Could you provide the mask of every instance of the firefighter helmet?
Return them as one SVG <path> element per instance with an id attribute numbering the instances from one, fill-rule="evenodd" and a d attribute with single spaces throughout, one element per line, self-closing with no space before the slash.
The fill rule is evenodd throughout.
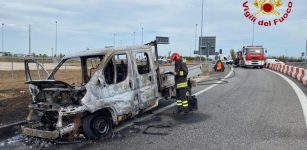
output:
<path id="1" fill-rule="evenodd" d="M 180 58 L 180 57 L 179 53 L 173 53 L 171 56 L 171 61 L 175 61 L 174 62 L 179 60 Z"/>

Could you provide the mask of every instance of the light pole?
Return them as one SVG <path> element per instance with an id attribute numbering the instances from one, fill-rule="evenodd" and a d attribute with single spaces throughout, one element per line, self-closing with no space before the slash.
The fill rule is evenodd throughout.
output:
<path id="1" fill-rule="evenodd" d="M 31 24 L 29 24 L 29 55 L 31 55 Z"/>
<path id="2" fill-rule="evenodd" d="M 143 32 L 144 30 L 142 26 L 142 46 L 144 44 L 143 41 Z"/>
<path id="3" fill-rule="evenodd" d="M 57 57 L 57 21 L 55 22 L 56 24 L 56 32 L 55 45 L 55 54 Z"/>
<path id="4" fill-rule="evenodd" d="M 133 46 L 135 46 L 135 32 L 133 32 Z"/>
<path id="5" fill-rule="evenodd" d="M 201 61 L 201 53 L 202 47 L 201 48 L 202 44 L 203 28 L 203 13 L 204 9 L 203 4 L 204 6 L 204 0 L 202 0 L 202 8 L 201 21 L 201 36 L 200 40 L 201 38 L 199 46 L 199 50 L 200 64 L 202 64 Z"/>
<path id="6" fill-rule="evenodd" d="M 4 23 L 2 23 L 2 55 L 4 55 Z"/>
<path id="7" fill-rule="evenodd" d="M 198 24 L 195 24 L 195 49 L 194 49 L 196 52 L 197 48 L 197 28 Z"/>

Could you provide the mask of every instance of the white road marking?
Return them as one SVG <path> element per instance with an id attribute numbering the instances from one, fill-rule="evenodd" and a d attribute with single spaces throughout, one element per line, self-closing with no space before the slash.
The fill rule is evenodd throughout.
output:
<path id="1" fill-rule="evenodd" d="M 267 70 L 274 73 L 278 75 L 288 82 L 288 84 L 292 87 L 300 101 L 303 111 L 303 114 L 305 119 L 306 127 L 307 125 L 307 117 L 306 119 L 307 115 L 307 98 L 306 96 L 300 88 L 292 81 L 283 75 L 279 73 L 272 71 L 268 69 L 265 70 Z"/>
<path id="2" fill-rule="evenodd" d="M 213 88 L 218 85 L 218 84 L 223 82 L 226 78 L 230 77 L 233 72 L 233 68 L 231 68 L 231 70 L 228 74 L 228 75 L 224 77 L 224 78 L 217 82 L 215 83 L 217 84 L 214 84 L 196 93 L 193 95 L 197 96 Z"/>

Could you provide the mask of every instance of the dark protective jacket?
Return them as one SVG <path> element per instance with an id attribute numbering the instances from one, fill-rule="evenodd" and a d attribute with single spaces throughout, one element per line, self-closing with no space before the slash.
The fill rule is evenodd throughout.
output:
<path id="1" fill-rule="evenodd" d="M 176 74 L 175 79 L 175 85 L 177 89 L 179 88 L 183 88 L 187 87 L 187 81 L 188 69 L 186 64 L 180 59 L 179 61 L 175 62 L 175 70 Z"/>

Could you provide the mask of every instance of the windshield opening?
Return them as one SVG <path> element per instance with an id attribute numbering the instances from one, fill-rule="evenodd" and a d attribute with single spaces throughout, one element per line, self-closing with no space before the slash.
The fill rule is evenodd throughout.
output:
<path id="1" fill-rule="evenodd" d="M 56 80 L 65 82 L 69 84 L 82 84 L 82 74 L 81 59 L 79 58 L 72 58 L 65 61 L 64 62 L 60 67 L 55 73 L 53 76 L 53 79 Z"/>
<path id="2" fill-rule="evenodd" d="M 103 60 L 104 56 L 103 55 L 99 55 L 97 56 L 92 56 L 83 58 L 83 60 L 86 64 L 85 63 L 86 69 L 86 71 L 84 77 L 85 75 L 85 81 L 83 82 L 87 83 L 99 68 L 100 68 L 102 60 Z"/>

